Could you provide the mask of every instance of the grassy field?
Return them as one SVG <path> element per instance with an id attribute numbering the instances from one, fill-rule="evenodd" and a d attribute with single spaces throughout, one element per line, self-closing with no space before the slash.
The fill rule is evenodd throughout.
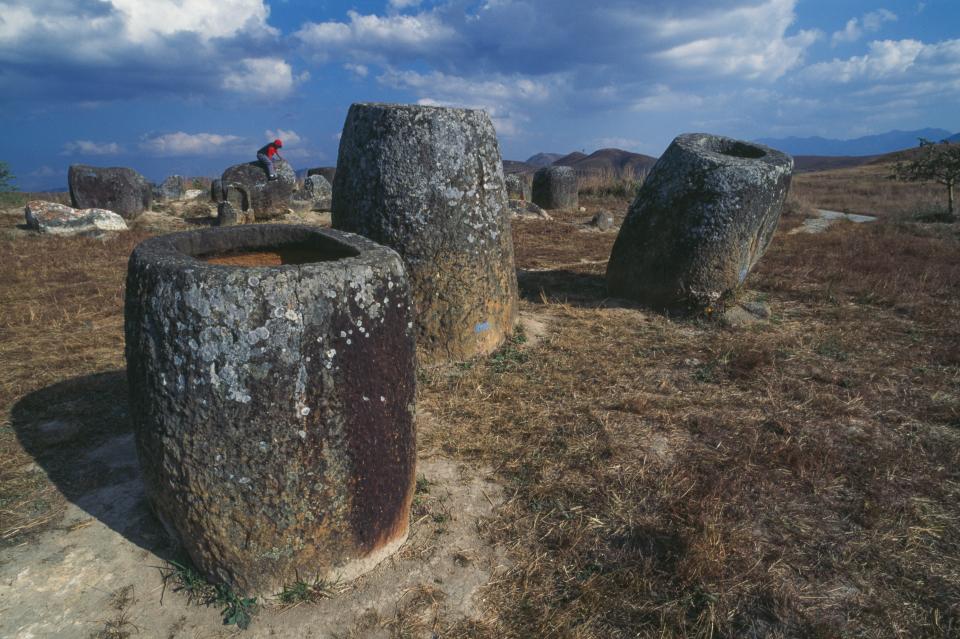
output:
<path id="1" fill-rule="evenodd" d="M 735 331 L 705 320 L 675 320 L 606 297 L 602 276 L 615 234 L 585 230 L 579 223 L 603 207 L 622 217 L 628 202 L 613 189 L 584 196 L 587 213 L 558 214 L 554 221 L 517 221 L 513 226 L 524 316 L 546 328 L 536 341 L 521 333 L 490 358 L 420 371 L 419 406 L 434 417 L 419 432 L 420 457 L 443 457 L 494 470 L 507 500 L 481 528 L 485 539 L 506 549 L 510 567 L 486 586 L 481 617 L 468 621 L 437 617 L 428 629 L 399 619 L 385 626 L 389 636 L 490 637 L 813 637 L 960 637 L 960 270 L 959 225 L 922 224 L 909 217 L 940 196 L 937 190 L 882 181 L 878 171 L 864 168 L 799 176 L 781 230 L 747 283 L 773 310 L 770 321 Z M 25 469 L 34 459 L 12 428 L 11 408 L 26 395 L 64 381 L 123 368 L 122 305 L 126 258 L 145 232 L 135 231 L 105 241 L 32 237 L 0 240 L 0 508 L 0 544 L 22 544 L 54 525 L 67 497 Z M 823 235 L 786 234 L 811 206 L 882 215 L 872 226 L 836 225 Z M 69 442 L 49 452 L 69 459 Z M 86 410 L 109 410 L 94 400 Z"/>

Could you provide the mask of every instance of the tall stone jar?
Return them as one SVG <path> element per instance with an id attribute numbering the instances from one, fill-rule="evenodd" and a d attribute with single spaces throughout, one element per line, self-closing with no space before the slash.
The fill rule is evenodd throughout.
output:
<path id="1" fill-rule="evenodd" d="M 483 111 L 411 105 L 353 104 L 349 110 L 343 130 L 333 190 L 332 219 L 334 228 L 358 233 L 395 249 L 402 257 L 409 273 L 416 315 L 417 345 L 427 362 L 460 360 L 495 350 L 512 331 L 517 317 L 517 284 L 506 190 L 496 135 L 488 115 Z"/>
<path id="2" fill-rule="evenodd" d="M 720 307 L 743 282 L 767 248 L 775 232 L 792 176 L 793 158 L 766 146 L 715 135 L 695 133 L 678 136 L 655 164 L 628 211 L 613 248 L 607 270 L 607 284 L 611 294 L 658 308 L 683 313 L 696 313 Z"/>
<path id="3" fill-rule="evenodd" d="M 406 538 L 415 478 L 415 349 L 409 288 L 402 262 L 394 251 L 352 234 L 306 226 L 250 225 L 185 232 L 147 239 L 136 248 L 129 259 L 125 312 L 126 353 L 131 405 L 146 492 L 156 514 L 206 576 L 246 594 L 271 595 L 298 579 L 351 579 L 399 548 Z"/>

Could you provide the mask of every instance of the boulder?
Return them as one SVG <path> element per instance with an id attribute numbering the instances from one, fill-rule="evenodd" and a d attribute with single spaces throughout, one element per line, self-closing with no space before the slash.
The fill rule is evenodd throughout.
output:
<path id="1" fill-rule="evenodd" d="M 100 208 L 115 212 L 125 219 L 134 219 L 145 210 L 149 209 L 152 201 L 152 187 L 145 177 L 132 169 L 121 167 L 96 167 L 78 164 L 69 166 L 68 183 L 73 207 L 81 209 L 92 208 Z"/>
<path id="2" fill-rule="evenodd" d="M 184 191 L 183 199 L 187 200 L 191 200 L 196 199 L 204 195 L 205 191 L 202 189 L 188 189 Z"/>
<path id="3" fill-rule="evenodd" d="M 528 217 L 549 220 L 553 219 L 549 214 L 540 207 L 532 202 L 524 200 L 514 199 L 510 199 L 508 202 L 509 209 L 513 217 Z"/>
<path id="4" fill-rule="evenodd" d="M 231 166 L 221 175 L 221 188 L 236 186 L 242 187 L 248 195 L 247 205 L 243 210 L 252 209 L 256 221 L 277 218 L 287 213 L 291 197 L 296 187 L 296 176 L 292 167 L 284 160 L 276 160 L 274 164 L 278 179 L 269 181 L 266 170 L 259 161 Z"/>
<path id="5" fill-rule="evenodd" d="M 713 135 L 696 133 L 678 136 L 654 166 L 631 206 L 614 245 L 607 271 L 607 283 L 611 294 L 640 302 L 652 307 L 694 313 L 707 309 L 720 310 L 726 298 L 741 285 L 772 239 L 791 179 L 793 159 L 781 152 L 761 145 Z"/>
<path id="6" fill-rule="evenodd" d="M 505 181 L 509 200 L 518 200 L 531 201 L 531 185 L 526 175 L 516 174 L 506 174 Z"/>
<path id="7" fill-rule="evenodd" d="M 332 224 L 336 228 L 359 233 L 398 251 L 407 266 L 413 292 L 418 343 L 425 361 L 461 360 L 496 349 L 512 331 L 517 317 L 517 288 L 509 212 L 497 138 L 489 117 L 484 111 L 413 105 L 353 104 L 349 110 L 341 138 L 333 194 Z"/>
<path id="8" fill-rule="evenodd" d="M 84 234 L 97 234 L 110 231 L 123 231 L 129 230 L 123 218 L 111 211 L 94 208 L 78 210 L 62 204 L 43 201 L 29 201 L 24 210 L 27 227 L 43 233 L 66 236 Z"/>
<path id="9" fill-rule="evenodd" d="M 312 210 L 330 210 L 332 205 L 332 186 L 323 175 L 313 175 L 306 177 L 304 185 L 304 192 L 309 196 L 313 203 Z"/>
<path id="10" fill-rule="evenodd" d="M 614 217 L 609 211 L 601 210 L 594 215 L 588 224 L 600 231 L 606 231 L 612 229 L 614 225 Z"/>
<path id="11" fill-rule="evenodd" d="M 222 188 L 222 184 L 220 178 L 216 178 L 211 181 L 210 194 L 210 198 L 212 203 L 218 203 L 224 199 L 224 196 Z"/>
<path id="12" fill-rule="evenodd" d="M 348 582 L 394 552 L 406 540 L 415 485 L 415 345 L 408 282 L 397 253 L 358 236 L 309 226 L 259 224 L 170 234 L 147 239 L 132 252 L 128 268 L 125 311 L 126 358 L 131 415 L 145 493 L 158 518 L 208 580 L 226 584 L 242 596 L 271 596 L 300 579 Z"/>
<path id="13" fill-rule="evenodd" d="M 546 210 L 553 209 L 576 210 L 578 206 L 578 186 L 576 173 L 573 168 L 566 166 L 551 166 L 540 168 L 534 173 L 532 187 L 532 201 Z"/>
<path id="14" fill-rule="evenodd" d="M 308 169 L 307 173 L 307 177 L 315 175 L 322 175 L 331 185 L 335 182 L 336 167 L 318 167 L 314 168 Z"/>
<path id="15" fill-rule="evenodd" d="M 173 175 L 165 179 L 158 187 L 157 192 L 160 198 L 166 200 L 179 200 L 184 198 L 185 192 L 185 180 L 183 176 Z"/>

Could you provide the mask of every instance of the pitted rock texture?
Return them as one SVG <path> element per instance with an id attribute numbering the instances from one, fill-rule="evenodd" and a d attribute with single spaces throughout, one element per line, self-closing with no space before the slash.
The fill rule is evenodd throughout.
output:
<path id="1" fill-rule="evenodd" d="M 256 221 L 267 220 L 279 217 L 287 213 L 292 195 L 296 187 L 296 175 L 290 164 L 282 160 L 274 160 L 274 166 L 278 179 L 269 182 L 266 170 L 259 161 L 236 165 L 227 169 L 221 176 L 221 188 L 225 190 L 231 186 L 241 186 L 249 196 L 248 208 L 252 209 Z"/>
<path id="2" fill-rule="evenodd" d="M 331 185 L 335 182 L 336 167 L 319 167 L 308 169 L 307 177 L 318 175 L 323 176 Z"/>
<path id="3" fill-rule="evenodd" d="M 697 313 L 708 307 L 719 308 L 732 291 L 741 285 L 772 239 L 791 180 L 793 161 L 788 155 L 765 146 L 714 135 L 695 133 L 678 136 L 653 168 L 630 208 L 616 240 L 607 269 L 607 281 L 610 294 L 638 301 L 655 308 Z"/>
<path id="4" fill-rule="evenodd" d="M 566 166 L 550 166 L 539 169 L 534 173 L 532 185 L 532 201 L 544 209 L 576 210 L 579 206 L 578 195 L 578 182 L 576 173 L 573 168 Z"/>
<path id="5" fill-rule="evenodd" d="M 183 176 L 173 175 L 165 179 L 157 188 L 157 193 L 160 199 L 169 200 L 179 200 L 184 198 L 186 190 L 185 180 Z"/>
<path id="6" fill-rule="evenodd" d="M 350 580 L 399 547 L 406 537 L 415 480 L 415 345 L 409 289 L 401 258 L 393 251 L 356 235 L 306 226 L 252 225 L 171 234 L 146 240 L 135 249 L 129 261 L 125 313 L 126 351 L 132 415 L 146 492 L 157 515 L 207 577 L 247 594 L 271 595 L 299 579 Z M 283 266 L 229 266 L 268 254 L 286 255 Z M 216 261 L 196 258 L 218 253 Z"/>
<path id="7" fill-rule="evenodd" d="M 244 211 L 240 206 L 235 204 L 228 200 L 217 203 L 217 210 L 218 212 L 216 226 L 231 226 L 254 223 L 253 213 L 250 210 Z"/>
<path id="8" fill-rule="evenodd" d="M 129 230 L 123 218 L 114 212 L 95 208 L 78 210 L 62 204 L 43 201 L 30 201 L 25 207 L 24 213 L 27 226 L 42 233 L 67 236 L 75 235 L 98 234 L 108 231 L 123 231 Z"/>
<path id="9" fill-rule="evenodd" d="M 416 315 L 418 345 L 427 361 L 459 360 L 495 350 L 512 330 L 517 317 L 517 289 L 510 222 L 498 143 L 489 117 L 484 111 L 408 105 L 354 104 L 349 110 L 341 139 L 333 197 L 332 224 L 336 228 L 359 233 L 397 250 L 403 258 L 410 276 Z"/>
<path id="10" fill-rule="evenodd" d="M 128 220 L 134 219 L 144 211 L 150 208 L 152 201 L 152 187 L 145 177 L 132 169 L 121 167 L 97 167 L 77 164 L 69 166 L 68 183 L 73 207 L 78 209 L 97 208 L 113 211 Z"/>
<path id="11" fill-rule="evenodd" d="M 516 174 L 509 174 L 504 176 L 509 200 L 518 200 L 531 201 L 531 184 L 526 175 Z"/>
<path id="12" fill-rule="evenodd" d="M 306 178 L 304 182 L 303 194 L 311 203 L 312 210 L 325 211 L 330 211 L 332 204 L 332 186 L 323 175 L 311 175 Z"/>

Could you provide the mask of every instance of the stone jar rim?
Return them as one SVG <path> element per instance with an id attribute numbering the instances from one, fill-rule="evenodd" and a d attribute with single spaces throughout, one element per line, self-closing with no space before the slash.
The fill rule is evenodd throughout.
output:
<path id="1" fill-rule="evenodd" d="M 793 160 L 791 156 L 779 150 L 757 143 L 719 135 L 704 133 L 686 133 L 676 137 L 673 144 L 686 151 L 701 156 L 705 156 L 724 165 L 746 165 L 759 163 L 777 166 L 786 166 L 792 168 Z"/>
<path id="2" fill-rule="evenodd" d="M 224 273 L 231 272 L 302 272 L 339 271 L 367 266 L 372 267 L 395 261 L 400 264 L 400 256 L 393 250 L 354 233 L 303 225 L 267 224 L 253 224 L 230 227 L 190 230 L 149 238 L 138 245 L 134 251 L 137 256 L 165 270 L 192 270 Z M 335 255 L 321 260 L 279 265 L 242 265 L 213 263 L 205 260 L 205 256 L 236 252 L 252 252 L 313 243 L 319 251 Z"/>

